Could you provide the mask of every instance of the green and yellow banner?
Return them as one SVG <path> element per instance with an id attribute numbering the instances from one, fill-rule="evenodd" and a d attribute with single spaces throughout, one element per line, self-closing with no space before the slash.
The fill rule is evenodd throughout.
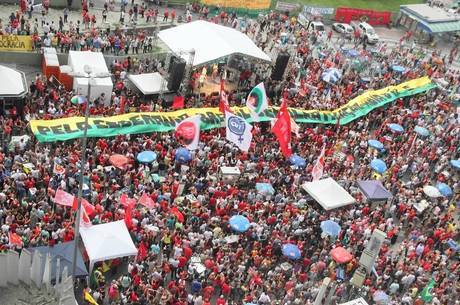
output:
<path id="1" fill-rule="evenodd" d="M 130 113 L 109 117 L 90 117 L 88 123 L 88 137 L 107 137 L 125 134 L 132 134 L 158 132 L 167 132 L 175 129 L 176 124 L 191 116 L 201 115 L 201 129 L 206 130 L 221 127 L 224 119 L 218 108 L 192 108 L 171 112 L 152 112 Z M 425 92 L 437 86 L 427 76 L 397 85 L 377 90 L 370 90 L 353 99 L 346 104 L 332 111 L 314 110 L 308 110 L 289 108 L 290 116 L 298 123 L 336 124 L 338 119 L 342 125 L 346 124 L 367 114 L 374 109 L 400 98 Z M 84 117 L 72 117 L 52 120 L 32 120 L 30 124 L 31 130 L 40 142 L 63 141 L 82 137 L 84 128 Z M 270 107 L 259 115 L 259 121 L 268 121 L 275 117 L 279 107 Z M 249 122 L 253 121 L 247 107 L 232 107 L 232 111 L 237 115 L 245 118 Z"/>

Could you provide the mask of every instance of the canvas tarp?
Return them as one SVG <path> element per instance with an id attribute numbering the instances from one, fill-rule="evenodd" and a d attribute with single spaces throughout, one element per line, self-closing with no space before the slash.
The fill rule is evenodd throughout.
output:
<path id="1" fill-rule="evenodd" d="M 56 264 L 57 258 L 60 258 L 60 275 L 66 265 L 69 272 L 72 272 L 72 268 L 74 245 L 74 241 L 69 242 L 61 243 L 56 245 L 52 247 L 44 246 L 31 248 L 27 249 L 32 253 L 36 251 L 40 252 L 42 256 L 42 265 L 41 270 L 44 270 L 46 260 L 45 260 L 47 253 L 51 253 L 51 279 L 55 279 L 56 275 Z M 88 273 L 85 265 L 80 251 L 77 251 L 77 256 L 76 277 L 83 277 L 88 275 Z"/>
<path id="2" fill-rule="evenodd" d="M 352 204 L 356 201 L 349 193 L 332 178 L 327 178 L 325 179 L 319 180 L 311 182 L 307 182 L 302 185 L 302 188 L 315 200 L 326 210 L 329 210 L 342 207 L 348 205 Z"/>
<path id="3" fill-rule="evenodd" d="M 26 95 L 28 91 L 28 87 L 26 81 L 24 73 L 8 67 L 0 65 L 0 98 L 6 98 L 11 97 L 16 98 L 20 98 Z"/>
<path id="4" fill-rule="evenodd" d="M 90 260 L 90 273 L 92 268 L 96 262 L 122 257 L 137 255 L 137 249 L 134 244 L 124 221 L 119 221 L 84 227 L 81 228 L 81 236 Z"/>
<path id="5" fill-rule="evenodd" d="M 142 94 L 146 95 L 157 94 L 163 90 L 167 90 L 167 82 L 160 73 L 157 72 L 153 73 L 149 73 L 134 75 L 129 75 L 128 78 L 138 90 L 142 92 Z"/>
<path id="6" fill-rule="evenodd" d="M 393 197 L 391 193 L 384 187 L 380 181 L 374 180 L 366 180 L 362 181 L 358 181 L 358 186 L 361 191 L 365 196 L 367 199 L 372 200 L 385 200 L 389 199 Z"/>
<path id="7" fill-rule="evenodd" d="M 188 23 L 160 31 L 159 38 L 176 54 L 180 56 L 188 63 L 191 49 L 195 51 L 193 66 L 197 66 L 221 59 L 233 54 L 237 54 L 269 62 L 271 61 L 268 55 L 255 45 L 253 41 L 246 35 L 232 28 L 201 20 Z"/>

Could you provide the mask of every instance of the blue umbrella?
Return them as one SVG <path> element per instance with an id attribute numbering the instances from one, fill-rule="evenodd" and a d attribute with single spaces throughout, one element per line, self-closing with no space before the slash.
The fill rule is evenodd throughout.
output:
<path id="1" fill-rule="evenodd" d="M 336 83 L 337 81 L 341 79 L 342 75 L 340 71 L 339 70 L 334 68 L 329 68 L 331 69 L 328 69 L 322 73 L 322 80 L 329 83 Z"/>
<path id="2" fill-rule="evenodd" d="M 452 190 L 447 184 L 443 183 L 438 183 L 436 186 L 436 187 L 443 196 L 448 197 L 453 195 L 453 191 Z"/>
<path id="3" fill-rule="evenodd" d="M 401 125 L 393 123 L 387 125 L 392 131 L 397 132 L 403 132 L 404 130 L 404 129 Z"/>
<path id="4" fill-rule="evenodd" d="M 382 144 L 380 141 L 376 140 L 371 139 L 373 140 L 368 140 L 368 142 L 369 146 L 370 146 L 376 149 L 380 150 L 384 148 L 383 142 Z"/>
<path id="5" fill-rule="evenodd" d="M 448 246 L 455 251 L 456 251 L 460 250 L 460 248 L 456 242 L 454 240 L 450 239 L 449 239 L 447 243 Z"/>
<path id="6" fill-rule="evenodd" d="M 301 157 L 296 154 L 293 154 L 289 159 L 289 160 L 291 163 L 293 165 L 299 168 L 305 168 L 306 166 L 306 161 L 305 159 Z"/>
<path id="7" fill-rule="evenodd" d="M 250 225 L 250 224 L 249 220 L 245 217 L 241 215 L 234 215 L 236 216 L 232 216 L 229 220 L 230 227 L 235 231 L 241 233 L 245 232 L 249 229 Z"/>
<path id="8" fill-rule="evenodd" d="M 460 160 L 451 160 L 450 163 L 454 168 L 459 169 L 460 169 Z"/>
<path id="9" fill-rule="evenodd" d="M 392 68 L 392 70 L 398 73 L 404 73 L 406 69 L 402 66 L 398 65 L 393 65 Z"/>
<path id="10" fill-rule="evenodd" d="M 260 194 L 267 195 L 274 195 L 275 191 L 272 185 L 268 183 L 256 183 L 256 189 Z"/>
<path id="11" fill-rule="evenodd" d="M 351 57 L 355 57 L 359 56 L 359 52 L 358 51 L 354 49 L 349 49 L 351 50 L 348 50 L 347 54 Z"/>
<path id="12" fill-rule="evenodd" d="M 380 174 L 384 173 L 387 169 L 385 162 L 380 159 L 375 159 L 371 161 L 370 166 L 373 170 Z"/>
<path id="13" fill-rule="evenodd" d="M 430 135 L 430 134 L 429 130 L 425 128 L 420 126 L 416 126 L 414 129 L 415 132 L 419 135 L 425 137 Z"/>
<path id="14" fill-rule="evenodd" d="M 334 221 L 330 220 L 326 220 L 321 222 L 320 226 L 322 230 L 322 232 L 333 237 L 337 237 L 339 235 L 341 228 L 339 224 Z"/>
<path id="15" fill-rule="evenodd" d="M 142 152 L 137 155 L 137 160 L 142 163 L 150 163 L 156 160 L 157 156 L 157 155 L 155 152 L 147 150 Z"/>
<path id="16" fill-rule="evenodd" d="M 175 160 L 181 163 L 186 163 L 191 161 L 192 157 L 190 152 L 188 149 L 181 147 L 182 148 L 178 148 L 175 152 Z"/>
<path id="17" fill-rule="evenodd" d="M 282 247 L 282 251 L 283 255 L 290 259 L 296 260 L 300 258 L 301 256 L 301 252 L 297 245 L 292 244 L 288 243 L 289 244 L 284 244 Z"/>

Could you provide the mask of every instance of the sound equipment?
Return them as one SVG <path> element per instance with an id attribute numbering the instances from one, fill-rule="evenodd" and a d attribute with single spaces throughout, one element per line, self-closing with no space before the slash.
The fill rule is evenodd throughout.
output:
<path id="1" fill-rule="evenodd" d="M 171 63 L 169 71 L 170 71 L 169 76 L 168 85 L 167 87 L 169 91 L 174 91 L 174 92 L 178 91 L 178 90 L 183 79 L 186 65 L 186 62 L 179 58 L 174 57 L 174 58 Z"/>
<path id="2" fill-rule="evenodd" d="M 287 53 L 280 53 L 277 57 L 274 69 L 273 68 L 271 78 L 274 80 L 282 80 L 286 68 L 289 61 L 290 55 Z"/>

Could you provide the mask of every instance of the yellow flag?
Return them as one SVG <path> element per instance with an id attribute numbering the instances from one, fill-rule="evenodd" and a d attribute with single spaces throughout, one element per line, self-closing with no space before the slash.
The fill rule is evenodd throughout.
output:
<path id="1" fill-rule="evenodd" d="M 102 265 L 102 272 L 105 273 L 110 270 L 110 263 L 106 263 L 105 260 Z"/>
<path id="2" fill-rule="evenodd" d="M 84 299 L 88 302 L 93 305 L 98 305 L 98 304 L 91 295 L 87 292 L 85 292 L 84 297 Z"/>

